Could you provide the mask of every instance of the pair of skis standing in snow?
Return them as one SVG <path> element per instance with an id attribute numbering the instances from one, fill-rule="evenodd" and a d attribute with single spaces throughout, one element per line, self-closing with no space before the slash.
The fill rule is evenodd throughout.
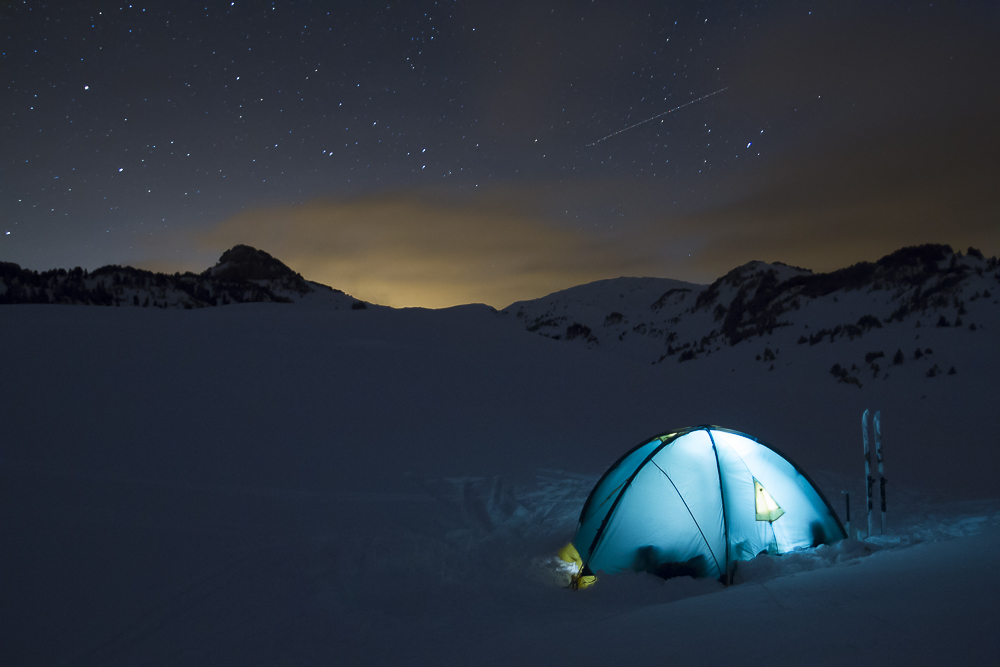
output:
<path id="1" fill-rule="evenodd" d="M 867 518 L 868 538 L 873 535 L 873 489 L 874 479 L 871 474 L 868 420 L 869 410 L 865 409 L 862 416 L 862 426 L 867 503 Z M 879 479 L 881 510 L 881 534 L 886 533 L 886 511 L 884 466 L 881 433 L 881 427 L 880 410 L 874 413 L 873 426 L 876 455 Z M 849 521 L 849 508 L 848 510 L 848 523 Z"/>

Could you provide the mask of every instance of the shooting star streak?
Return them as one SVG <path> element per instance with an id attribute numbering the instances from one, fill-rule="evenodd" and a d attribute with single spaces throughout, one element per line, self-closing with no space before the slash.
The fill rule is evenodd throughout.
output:
<path id="1" fill-rule="evenodd" d="M 588 147 L 593 146 L 610 138 L 673 112 L 722 92 L 728 89 L 728 87 L 723 88 L 690 101 L 686 103 L 629 126 L 605 136 L 593 142 L 585 145 Z"/>

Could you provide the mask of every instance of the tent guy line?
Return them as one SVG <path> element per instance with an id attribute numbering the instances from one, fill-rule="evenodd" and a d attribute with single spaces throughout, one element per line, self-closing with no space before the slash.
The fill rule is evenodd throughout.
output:
<path id="1" fill-rule="evenodd" d="M 728 86 L 718 90 L 699 97 L 681 105 L 629 126 L 607 135 L 593 142 L 585 145 L 591 147 L 610 138 L 639 126 L 652 121 L 665 115 L 727 90 Z"/>

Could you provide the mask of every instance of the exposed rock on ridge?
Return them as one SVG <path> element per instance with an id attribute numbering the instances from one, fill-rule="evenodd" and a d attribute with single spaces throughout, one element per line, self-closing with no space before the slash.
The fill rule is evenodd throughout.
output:
<path id="1" fill-rule="evenodd" d="M 621 278 L 579 286 L 538 299 L 514 303 L 503 312 L 514 315 L 525 329 L 554 339 L 586 345 L 654 363 L 695 360 L 744 344 L 751 346 L 757 362 L 763 360 L 772 369 L 791 362 L 788 355 L 800 346 L 843 340 L 865 345 L 893 345 L 880 350 L 855 350 L 856 344 L 845 347 L 857 361 L 840 367 L 832 374 L 847 383 L 842 369 L 884 377 L 890 356 L 896 369 L 909 357 L 899 348 L 920 337 L 920 327 L 934 327 L 936 331 L 959 327 L 975 338 L 984 330 L 1000 329 L 1000 301 L 995 297 L 1000 288 L 1000 262 L 971 248 L 964 255 L 943 244 L 903 248 L 874 262 L 863 262 L 827 274 L 777 263 L 751 262 L 733 270 L 706 287 L 653 278 Z M 926 356 L 927 346 L 914 360 Z"/>
<path id="2" fill-rule="evenodd" d="M 246 245 L 237 245 L 223 253 L 216 265 L 202 274 L 226 282 L 253 281 L 265 281 L 275 285 L 279 285 L 287 290 L 305 294 L 314 290 L 301 275 L 293 271 L 283 263 L 266 252 Z"/>

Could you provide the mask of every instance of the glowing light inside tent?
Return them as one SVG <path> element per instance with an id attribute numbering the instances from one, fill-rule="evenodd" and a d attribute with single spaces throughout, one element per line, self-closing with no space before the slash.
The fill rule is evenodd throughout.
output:
<path id="1" fill-rule="evenodd" d="M 583 564 L 581 577 L 600 571 L 613 575 L 628 569 L 664 577 L 687 576 L 717 578 L 730 584 L 734 561 L 752 559 L 762 552 L 783 553 L 799 548 L 832 543 L 847 536 L 831 507 L 794 464 L 754 437 L 722 427 L 708 425 L 678 430 L 664 442 L 659 435 L 634 447 L 606 471 L 585 502 L 574 541 Z M 571 582 L 583 586 L 586 581 Z"/>
<path id="2" fill-rule="evenodd" d="M 767 491 L 755 477 L 754 479 L 756 510 L 756 520 L 773 522 L 785 514 L 784 510 L 777 504 Z"/>

